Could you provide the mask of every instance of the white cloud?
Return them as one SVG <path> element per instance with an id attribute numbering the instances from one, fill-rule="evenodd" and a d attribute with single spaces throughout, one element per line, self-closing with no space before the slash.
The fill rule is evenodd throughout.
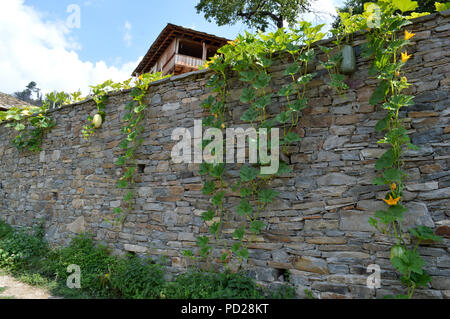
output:
<path id="1" fill-rule="evenodd" d="M 127 47 L 130 47 L 132 43 L 132 38 L 131 31 L 132 27 L 130 23 L 127 21 L 125 22 L 124 31 L 124 37 L 123 39 Z"/>
<path id="2" fill-rule="evenodd" d="M 92 62 L 88 61 L 82 61 L 75 50 L 82 48 L 71 36 L 70 30 L 65 26 L 64 21 L 45 21 L 42 14 L 31 7 L 24 4 L 24 0 L 1 0 L 0 5 L 0 91 L 11 93 L 22 89 L 31 81 L 35 81 L 44 92 L 59 90 L 71 92 L 81 89 L 85 94 L 89 93 L 89 85 L 94 85 L 109 79 L 119 81 L 127 79 L 140 60 L 126 63 L 119 67 L 109 66 L 103 61 Z"/>
<path id="3" fill-rule="evenodd" d="M 301 15 L 301 18 L 314 24 L 326 24 L 323 29 L 323 31 L 328 31 L 331 27 L 331 25 L 337 15 L 336 7 L 342 5 L 342 0 L 313 0 L 311 3 L 312 10 L 313 12 Z"/>

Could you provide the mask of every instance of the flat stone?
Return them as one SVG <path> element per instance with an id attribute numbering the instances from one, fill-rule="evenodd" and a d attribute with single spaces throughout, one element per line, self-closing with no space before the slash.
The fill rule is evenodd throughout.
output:
<path id="1" fill-rule="evenodd" d="M 136 245 L 130 244 L 124 244 L 124 250 L 126 251 L 140 253 L 144 253 L 148 251 L 148 248 L 143 246 Z"/>
<path id="2" fill-rule="evenodd" d="M 409 202 L 403 205 L 409 210 L 403 214 L 402 227 L 406 230 L 409 228 L 421 225 L 429 227 L 434 228 L 435 225 L 431 216 L 425 203 L 419 202 Z"/>
<path id="3" fill-rule="evenodd" d="M 362 201 L 358 201 L 357 206 L 358 209 L 370 212 L 375 212 L 378 210 L 383 210 L 387 209 L 387 206 L 383 201 L 379 200 L 360 200 Z"/>
<path id="4" fill-rule="evenodd" d="M 310 238 L 306 239 L 306 242 L 312 244 L 345 244 L 347 241 L 345 237 L 312 237 L 314 238 Z"/>
<path id="5" fill-rule="evenodd" d="M 297 257 L 294 261 L 293 264 L 295 269 L 307 272 L 310 272 L 320 274 L 329 274 L 329 272 L 326 261 L 322 259 L 316 258 L 314 257 L 305 256 L 301 257 Z"/>
<path id="6" fill-rule="evenodd" d="M 46 161 L 46 155 L 45 151 L 42 151 L 40 152 L 39 161 L 42 163 Z"/>
<path id="7" fill-rule="evenodd" d="M 67 225 L 67 230 L 73 233 L 80 234 L 84 233 L 86 231 L 85 224 L 85 220 L 83 216 L 79 217 L 73 222 Z"/>
<path id="8" fill-rule="evenodd" d="M 318 184 L 322 186 L 327 186 L 350 185 L 355 184 L 356 180 L 357 180 L 356 177 L 350 176 L 340 173 L 331 173 L 324 176 L 319 177 L 317 180 Z"/>
<path id="9" fill-rule="evenodd" d="M 418 184 L 412 184 L 406 185 L 406 189 L 409 191 L 425 191 L 434 190 L 438 189 L 439 185 L 438 182 L 426 182 L 428 183 Z"/>
<path id="10" fill-rule="evenodd" d="M 368 223 L 370 217 L 374 217 L 375 212 L 366 212 L 351 210 L 341 211 L 341 217 L 339 227 L 341 230 L 354 231 L 375 231 L 377 230 Z"/>
<path id="11" fill-rule="evenodd" d="M 61 151 L 59 150 L 54 150 L 51 157 L 52 161 L 54 161 L 54 162 L 59 160 L 61 153 Z"/>
<path id="12" fill-rule="evenodd" d="M 385 149 L 377 148 L 369 148 L 361 150 L 361 153 L 364 158 L 373 158 L 377 159 L 381 157 L 386 151 Z"/>
<path id="13" fill-rule="evenodd" d="M 418 196 L 418 199 L 427 200 L 439 199 L 450 198 L 450 187 L 448 187 L 446 188 L 440 189 L 432 191 L 424 192 L 420 192 Z"/>
<path id="14" fill-rule="evenodd" d="M 163 105 L 162 107 L 162 111 L 164 112 L 173 111 L 179 109 L 181 107 L 181 103 L 177 102 L 175 103 L 168 103 Z"/>
<path id="15" fill-rule="evenodd" d="M 330 136 L 325 141 L 323 145 L 323 149 L 325 150 L 329 150 L 342 147 L 343 145 L 349 141 L 349 139 L 348 137 Z"/>

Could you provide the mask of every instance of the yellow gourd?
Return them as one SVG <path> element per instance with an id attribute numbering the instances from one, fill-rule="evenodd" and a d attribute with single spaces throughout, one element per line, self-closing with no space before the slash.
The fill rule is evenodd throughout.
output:
<path id="1" fill-rule="evenodd" d="M 100 114 L 96 114 L 94 117 L 92 122 L 95 128 L 97 128 L 101 127 L 102 123 L 102 118 Z"/>

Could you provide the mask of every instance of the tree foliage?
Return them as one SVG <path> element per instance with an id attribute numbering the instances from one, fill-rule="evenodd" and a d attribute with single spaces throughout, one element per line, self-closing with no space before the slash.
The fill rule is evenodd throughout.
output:
<path id="1" fill-rule="evenodd" d="M 26 88 L 22 91 L 16 92 L 15 91 L 14 96 L 21 100 L 37 106 L 41 106 L 43 103 L 41 91 L 37 86 L 36 82 L 32 81 L 26 86 Z M 33 94 L 35 94 L 37 99 L 33 99 Z"/>
<path id="2" fill-rule="evenodd" d="M 297 21 L 299 14 L 309 10 L 309 0 L 229 0 L 225 1 L 221 0 L 200 0 L 196 7 L 198 13 L 203 12 L 208 21 L 214 20 L 219 26 L 226 25 L 233 25 L 239 21 L 243 22 L 250 27 L 264 31 L 272 24 L 281 29 L 286 21 L 290 25 Z"/>
<path id="3" fill-rule="evenodd" d="M 343 6 L 339 8 L 339 12 L 351 12 L 354 14 L 359 14 L 363 13 L 364 9 L 364 3 L 375 2 L 374 0 L 346 0 Z M 435 4 L 436 0 L 421 0 L 417 1 L 418 7 L 414 11 L 419 13 L 422 12 L 427 12 L 431 13 L 435 11 Z M 340 19 L 341 18 L 337 17 L 333 24 L 333 27 L 337 27 L 340 23 Z"/>

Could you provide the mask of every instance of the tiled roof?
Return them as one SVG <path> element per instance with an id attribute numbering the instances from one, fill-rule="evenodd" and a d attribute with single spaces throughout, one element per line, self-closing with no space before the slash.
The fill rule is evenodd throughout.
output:
<path id="1" fill-rule="evenodd" d="M 175 25 L 169 23 L 163 30 L 147 52 L 143 59 L 133 73 L 133 76 L 148 72 L 165 50 L 176 37 L 181 37 L 201 42 L 202 40 L 206 43 L 220 47 L 226 44 L 229 39 L 224 38 L 190 29 Z"/>
<path id="2" fill-rule="evenodd" d="M 30 104 L 26 102 L 12 96 L 11 95 L 0 92 L 0 111 L 2 111 L 10 109 L 11 107 L 27 105 L 31 105 Z"/>

